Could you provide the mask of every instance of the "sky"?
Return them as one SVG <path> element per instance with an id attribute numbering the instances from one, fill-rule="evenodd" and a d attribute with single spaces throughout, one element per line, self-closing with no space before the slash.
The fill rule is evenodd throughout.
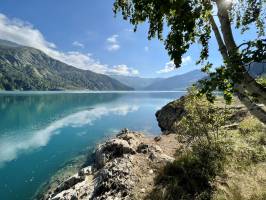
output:
<path id="1" fill-rule="evenodd" d="M 138 31 L 134 33 L 129 22 L 123 20 L 121 16 L 114 17 L 112 9 L 113 0 L 1 0 L 0 11 L 0 39 L 6 39 L 24 45 L 33 47 L 41 50 L 50 56 L 81 69 L 86 69 L 105 74 L 114 74 L 130 76 L 151 77 L 169 77 L 174 75 L 181 74 L 201 68 L 194 63 L 197 61 L 200 49 L 198 44 L 193 45 L 183 57 L 183 63 L 181 68 L 175 69 L 166 51 L 162 42 L 155 39 L 149 41 L 147 38 L 148 25 L 144 24 L 139 27 Z M 210 61 L 214 62 L 217 66 L 221 64 L 221 59 L 216 42 L 212 37 L 210 47 Z"/>

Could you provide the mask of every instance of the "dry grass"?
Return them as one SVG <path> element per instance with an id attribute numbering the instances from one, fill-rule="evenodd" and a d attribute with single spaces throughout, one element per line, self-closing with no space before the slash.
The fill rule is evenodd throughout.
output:
<path id="1" fill-rule="evenodd" d="M 213 200 L 266 200 L 266 153 L 265 138 L 266 132 L 265 125 L 261 124 L 258 120 L 253 117 L 249 116 L 242 121 L 239 126 L 239 129 L 230 132 L 231 137 L 230 139 L 233 145 L 233 151 L 230 164 L 228 163 L 225 173 L 226 176 L 216 183 L 217 185 L 217 190 L 214 196 Z"/>

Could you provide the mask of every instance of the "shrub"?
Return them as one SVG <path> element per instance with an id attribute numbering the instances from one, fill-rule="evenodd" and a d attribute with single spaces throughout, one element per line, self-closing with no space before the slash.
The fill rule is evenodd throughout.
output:
<path id="1" fill-rule="evenodd" d="M 225 160 L 225 156 L 224 150 L 221 145 L 216 144 L 212 145 L 200 143 L 192 145 L 191 150 L 185 152 L 177 159 L 173 163 L 169 163 L 165 168 L 163 168 L 156 180 L 156 182 L 161 184 L 163 189 L 158 188 L 152 192 L 148 199 L 152 199 L 154 200 L 158 199 L 173 200 L 210 200 L 215 189 L 214 185 L 212 184 L 216 176 L 217 176 L 223 173 L 223 168 Z"/>
<path id="2" fill-rule="evenodd" d="M 262 123 L 255 118 L 251 116 L 252 117 L 249 117 L 243 120 L 239 125 L 239 130 L 242 135 L 244 135 L 253 134 L 257 132 L 261 132 L 264 128 L 265 129 Z"/>
<path id="3" fill-rule="evenodd" d="M 228 116 L 228 110 L 219 108 L 214 106 L 214 104 L 210 103 L 205 96 L 199 97 L 195 88 L 191 88 L 188 93 L 184 106 L 186 111 L 186 115 L 182 119 L 179 124 L 179 134 L 183 135 L 187 140 L 188 142 L 196 140 L 203 140 L 207 139 L 208 142 L 211 143 L 215 142 L 221 136 L 225 133 L 222 128 L 226 123 Z"/>

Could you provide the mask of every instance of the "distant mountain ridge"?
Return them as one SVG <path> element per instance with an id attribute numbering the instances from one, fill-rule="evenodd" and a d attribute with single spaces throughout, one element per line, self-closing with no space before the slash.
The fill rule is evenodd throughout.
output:
<path id="1" fill-rule="evenodd" d="M 254 63 L 247 67 L 247 70 L 251 76 L 255 77 L 264 76 L 266 75 L 266 61 L 263 63 Z"/>
<path id="2" fill-rule="evenodd" d="M 41 51 L 30 47 L 22 46 L 12 42 L 4 40 L 0 40 L 0 89 L 5 90 L 77 90 L 85 89 L 92 90 L 133 90 L 132 88 L 125 85 L 114 79 L 102 74 L 98 74 L 88 70 L 82 70 L 66 64 L 50 57 Z"/>
<path id="3" fill-rule="evenodd" d="M 167 90 L 173 91 L 178 90 L 185 90 L 197 81 L 206 77 L 204 73 L 199 70 L 195 70 L 181 75 L 177 75 L 169 78 L 148 78 L 114 75 L 106 76 L 108 75 L 98 74 L 88 70 L 82 70 L 66 64 L 50 57 L 39 50 L 29 47 L 24 46 L 8 41 L 0 39 L 0 90 L 81 90 L 85 89 L 92 90 L 150 90 L 152 91 Z M 254 63 L 248 69 L 249 73 L 254 77 L 266 74 L 266 63 Z"/>
<path id="4" fill-rule="evenodd" d="M 135 89 L 136 90 L 141 90 L 148 91 L 146 90 L 156 91 L 167 90 L 171 91 L 178 90 L 185 90 L 193 84 L 197 82 L 199 80 L 207 76 L 205 74 L 199 70 L 195 70 L 181 75 L 177 75 L 169 78 L 146 78 L 136 77 L 122 76 L 112 75 L 111 77 L 118 80 L 119 81 L 126 85 Z"/>
<path id="5" fill-rule="evenodd" d="M 168 90 L 172 91 L 181 90 L 185 90 L 189 87 L 191 86 L 199 80 L 206 78 L 207 78 L 207 74 L 204 73 L 199 70 L 194 70 L 187 73 L 181 75 L 177 75 L 172 77 L 166 78 L 146 78 L 136 77 L 124 76 L 112 75 L 112 79 L 113 78 L 118 80 L 124 84 L 135 89 L 136 90 L 149 90 L 153 91 Z M 266 63 L 254 63 L 249 67 L 248 68 L 248 72 L 255 78 L 262 76 L 266 76 Z"/>
<path id="6" fill-rule="evenodd" d="M 142 90 L 152 84 L 158 81 L 160 81 L 164 79 L 165 78 L 145 78 L 132 76 L 114 75 L 109 76 L 111 77 L 130 87 L 134 88 L 136 90 Z"/>
<path id="7" fill-rule="evenodd" d="M 185 90 L 189 87 L 191 86 L 199 80 L 204 78 L 207 75 L 199 70 L 193 70 L 193 71 L 180 75 L 178 75 L 168 78 L 162 80 L 154 83 L 146 87 L 145 90 Z"/>

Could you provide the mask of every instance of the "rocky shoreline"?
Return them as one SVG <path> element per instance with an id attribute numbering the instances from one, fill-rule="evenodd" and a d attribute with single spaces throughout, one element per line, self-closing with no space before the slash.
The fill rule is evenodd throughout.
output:
<path id="1" fill-rule="evenodd" d="M 175 156 L 177 149 L 181 149 L 183 144 L 178 141 L 175 134 L 178 130 L 178 124 L 186 112 L 184 108 L 184 104 L 185 98 L 184 97 L 169 103 L 156 113 L 158 124 L 162 131 L 162 135 L 158 136 L 154 138 L 146 135 L 140 132 L 136 132 L 125 129 L 121 130 L 114 138 L 109 139 L 96 147 L 94 154 L 94 161 L 92 165 L 84 167 L 77 173 L 65 180 L 61 182 L 54 188 L 51 188 L 39 199 L 44 200 L 122 200 L 147 199 L 148 194 L 154 189 L 155 182 L 155 178 L 159 171 L 168 163 L 174 161 Z M 228 107 L 231 112 L 229 126 L 237 124 L 249 114 L 244 106 L 237 102 Z M 223 108 L 225 104 L 218 100 L 217 109 Z M 225 127 L 229 129 L 231 127 Z"/>
<path id="2" fill-rule="evenodd" d="M 172 162 L 174 160 L 173 156 L 178 145 L 174 135 L 166 135 L 158 136 L 154 138 L 146 136 L 143 133 L 131 131 L 124 129 L 113 138 L 97 146 L 95 152 L 95 161 L 93 165 L 82 168 L 79 172 L 60 183 L 57 187 L 46 192 L 41 199 L 44 200 L 84 200 L 90 199 L 101 200 L 106 199 L 110 200 L 115 199 L 135 199 L 144 198 L 148 191 L 151 191 L 156 171 L 168 162 Z"/>

